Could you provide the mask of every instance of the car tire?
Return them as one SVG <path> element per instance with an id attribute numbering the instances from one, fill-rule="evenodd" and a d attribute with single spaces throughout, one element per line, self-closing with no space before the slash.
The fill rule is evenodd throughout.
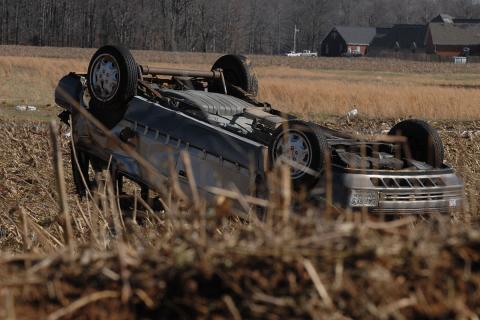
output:
<path id="1" fill-rule="evenodd" d="M 91 59 L 88 69 L 87 80 L 87 85 L 91 96 L 90 109 L 93 114 L 108 127 L 113 127 L 123 117 L 127 104 L 137 93 L 137 89 L 139 73 L 138 66 L 129 50 L 121 46 L 108 45 L 98 49 Z"/>
<path id="2" fill-rule="evenodd" d="M 240 55 L 224 55 L 217 60 L 213 65 L 212 70 L 222 69 L 224 77 L 228 89 L 228 84 L 239 87 L 250 95 L 254 97 L 258 94 L 258 81 L 254 72 L 252 64 L 250 60 L 244 56 Z M 215 92 L 224 93 L 223 86 L 216 81 L 213 85 L 213 91 Z"/>
<path id="3" fill-rule="evenodd" d="M 302 164 L 318 174 L 314 175 L 305 172 L 301 172 L 292 167 L 292 185 L 295 190 L 310 190 L 319 180 L 323 175 L 327 159 L 330 155 L 330 150 L 325 136 L 320 133 L 315 132 L 311 127 L 301 121 L 290 121 L 286 132 L 290 135 L 289 141 L 297 144 L 293 152 L 297 152 L 298 146 L 305 146 L 298 149 L 303 149 L 309 153 L 309 158 L 302 158 Z M 269 147 L 270 162 L 272 166 L 276 165 L 278 161 L 282 141 L 285 137 L 285 130 L 283 126 L 275 131 Z M 295 140 L 301 142 L 295 142 Z"/>
<path id="4" fill-rule="evenodd" d="M 444 161 L 444 147 L 441 138 L 438 133 L 439 132 L 426 122 L 418 119 L 410 119 L 398 123 L 390 130 L 389 135 L 393 135 L 406 136 L 411 155 L 414 160 L 425 162 L 435 168 L 441 168 Z M 405 157 L 405 151 L 402 149 L 402 157 Z"/>

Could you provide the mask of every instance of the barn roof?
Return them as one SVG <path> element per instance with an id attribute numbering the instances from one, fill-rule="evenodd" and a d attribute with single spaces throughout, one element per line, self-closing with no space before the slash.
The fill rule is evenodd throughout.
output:
<path id="1" fill-rule="evenodd" d="M 478 18 L 454 18 L 454 23 L 480 23 L 480 19 Z"/>
<path id="2" fill-rule="evenodd" d="M 389 34 L 391 33 L 392 28 L 377 28 L 376 30 L 376 34 L 373 40 L 372 41 L 370 46 L 377 47 L 390 47 L 390 45 L 389 45 L 391 41 L 389 38 Z"/>
<path id="3" fill-rule="evenodd" d="M 429 27 L 432 39 L 434 45 L 454 45 L 463 46 L 476 45 L 480 45 L 480 24 L 472 23 L 447 24 L 443 23 L 431 23 Z"/>
<path id="4" fill-rule="evenodd" d="M 426 25 L 404 24 L 398 24 L 388 29 L 377 29 L 377 34 L 372 42 L 371 46 L 378 48 L 393 48 L 398 41 L 400 48 L 406 49 L 410 49 L 414 42 L 417 48 L 424 48 L 424 42 L 427 29 Z"/>
<path id="5" fill-rule="evenodd" d="M 375 36 L 376 32 L 376 28 L 366 27 L 354 27 L 342 26 L 338 26 L 334 28 L 341 36 L 347 44 L 358 45 L 369 45 Z"/>
<path id="6" fill-rule="evenodd" d="M 478 18 L 472 18 L 454 17 L 450 15 L 444 13 L 437 16 L 430 21 L 433 23 L 480 23 L 480 19 Z"/>

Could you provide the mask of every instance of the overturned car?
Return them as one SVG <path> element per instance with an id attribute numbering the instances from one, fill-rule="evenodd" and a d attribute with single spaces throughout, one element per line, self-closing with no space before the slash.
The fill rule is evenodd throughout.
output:
<path id="1" fill-rule="evenodd" d="M 247 195 L 261 198 L 268 194 L 267 173 L 280 162 L 290 167 L 291 185 L 294 190 L 308 194 L 307 200 L 352 209 L 368 208 L 369 212 L 383 214 L 420 214 L 434 212 L 446 213 L 462 206 L 464 194 L 463 184 L 451 167 L 444 163 L 444 154 L 442 142 L 436 130 L 422 120 L 406 120 L 396 124 L 386 136 L 356 136 L 337 131 L 287 115 L 256 99 L 258 84 L 248 59 L 242 56 L 226 55 L 217 60 L 210 71 L 164 69 L 138 65 L 129 51 L 121 46 L 106 46 L 99 49 L 91 59 L 87 74 L 70 74 L 61 79 L 55 93 L 56 103 L 65 110 L 60 117 L 71 125 L 73 134 L 72 165 L 78 193 L 83 196 L 92 182 L 88 172 L 109 169 L 120 189 L 124 178 L 137 182 L 145 195 L 150 190 L 159 192 L 166 186 L 140 162 L 114 142 L 87 116 L 86 111 L 105 126 L 111 134 L 132 148 L 164 177 L 169 178 L 174 173 L 185 190 L 189 190 L 189 177 L 193 177 L 196 184 L 208 199 L 216 188 L 233 189 Z M 181 153 L 188 152 L 191 174 L 182 159 Z"/>

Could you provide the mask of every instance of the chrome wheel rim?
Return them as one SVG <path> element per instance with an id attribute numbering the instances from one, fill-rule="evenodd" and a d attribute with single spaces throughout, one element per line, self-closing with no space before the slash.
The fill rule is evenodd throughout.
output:
<path id="1" fill-rule="evenodd" d="M 112 99 L 116 94 L 119 88 L 120 80 L 120 72 L 118 63 L 114 57 L 108 54 L 104 54 L 97 57 L 92 65 L 92 68 L 90 78 L 92 93 L 97 99 L 101 101 L 106 102 Z"/>
<path id="2" fill-rule="evenodd" d="M 297 179 L 305 174 L 305 169 L 310 167 L 312 160 L 312 150 L 310 142 L 304 133 L 294 130 L 290 130 L 278 136 L 274 149 L 274 160 L 290 164 L 291 168 L 291 175 L 293 179 Z"/>

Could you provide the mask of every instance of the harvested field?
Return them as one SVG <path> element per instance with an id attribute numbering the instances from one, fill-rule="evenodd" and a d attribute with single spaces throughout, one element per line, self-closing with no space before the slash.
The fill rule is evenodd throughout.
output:
<path id="1" fill-rule="evenodd" d="M 457 65 L 445 63 L 405 61 L 392 59 L 372 58 L 352 59 L 320 57 L 316 59 L 305 57 L 299 57 L 292 59 L 288 57 L 278 56 L 272 56 L 252 55 L 252 59 L 258 67 L 290 67 L 296 69 L 306 69 L 359 71 L 363 71 L 405 73 L 420 73 L 439 74 L 443 73 L 476 74 L 480 73 L 480 64 L 464 65 Z M 56 58 L 80 60 L 89 60 L 96 49 L 74 48 L 40 47 L 20 46 L 10 46 L 0 45 L 0 56 L 32 57 L 39 58 Z M 145 62 L 176 64 L 183 64 L 206 65 L 211 66 L 220 54 L 208 53 L 171 52 L 153 51 L 133 50 L 134 55 L 138 61 Z"/>
<path id="2" fill-rule="evenodd" d="M 329 127 L 367 134 L 378 134 L 388 129 L 401 118 L 412 116 L 429 118 L 439 130 L 445 145 L 447 159 L 465 181 L 467 201 L 464 210 L 447 216 L 407 217 L 385 221 L 371 215 L 334 210 L 328 215 L 313 207 L 291 208 L 281 192 L 271 194 L 266 222 L 259 221 L 254 214 L 232 208 L 225 196 L 219 196 L 214 207 L 194 206 L 168 199 L 164 210 L 157 213 L 138 203 L 122 211 L 108 185 L 86 201 L 74 196 L 70 165 L 68 129 L 62 125 L 58 132 L 65 176 L 67 215 L 60 214 L 56 174 L 48 122 L 59 110 L 53 105 L 53 89 L 61 76 L 70 71 L 85 71 L 93 50 L 19 47 L 0 47 L 0 125 L 3 136 L 0 165 L 0 319 L 253 319 L 477 319 L 480 312 L 480 148 L 480 88 L 480 65 L 457 66 L 442 64 L 363 59 L 289 59 L 281 57 L 252 57 L 258 67 L 262 98 L 285 110 L 316 120 Z M 134 55 L 143 63 L 172 67 L 207 68 L 217 56 L 137 51 Z M 41 110 L 35 113 L 16 112 L 13 107 L 16 103 L 37 104 Z M 342 115 L 355 106 L 361 111 L 359 117 L 349 121 Z"/>
<path id="3" fill-rule="evenodd" d="M 167 319 L 178 318 L 253 319 L 299 319 L 318 318 L 322 319 L 445 318 L 472 318 L 480 312 L 479 256 L 480 236 L 479 231 L 460 225 L 452 225 L 442 220 L 415 226 L 407 219 L 397 222 L 398 227 L 393 223 L 375 223 L 357 224 L 350 222 L 323 223 L 292 217 L 287 225 L 282 222 L 262 228 L 258 225 L 238 226 L 226 234 L 220 234 L 213 228 L 207 228 L 204 245 L 194 236 L 201 232 L 197 226 L 202 223 L 191 217 L 183 221 L 188 227 L 158 234 L 155 244 L 137 247 L 135 242 L 145 242 L 137 224 L 127 224 L 129 232 L 124 241 L 110 241 L 107 249 L 81 249 L 71 257 L 68 251 L 46 257 L 41 255 L 12 259 L 6 272 L 12 275 L 5 283 L 11 288 L 3 291 L 4 299 L 15 305 L 5 311 L 24 319 L 43 317 L 48 315 L 48 319 Z"/>
<path id="4" fill-rule="evenodd" d="M 480 64 L 464 65 L 460 66 L 446 63 L 416 62 L 381 59 L 340 59 L 320 58 L 316 59 L 260 56 L 252 56 L 260 83 L 260 98 L 271 103 L 280 109 L 310 118 L 320 118 L 330 115 L 341 115 L 356 107 L 363 116 L 392 118 L 413 116 L 430 119 L 451 119 L 464 120 L 479 119 L 480 91 Z M 53 105 L 52 92 L 59 78 L 70 71 L 86 72 L 92 49 L 11 47 L 3 45 L 0 49 L 0 75 L 3 80 L 0 86 L 0 101 L 5 107 L 17 103 L 25 103 L 47 106 Z M 140 63 L 166 67 L 208 69 L 219 55 L 213 54 L 166 53 L 162 52 L 133 51 L 136 58 Z"/>
<path id="5" fill-rule="evenodd" d="M 262 318 L 273 319 L 296 318 L 362 319 L 381 318 L 468 318 L 480 312 L 479 251 L 480 247 L 478 193 L 480 170 L 480 136 L 460 137 L 464 131 L 478 128 L 479 122 L 448 123 L 436 122 L 446 143 L 447 159 L 456 165 L 467 183 L 469 202 L 465 211 L 450 217 L 432 217 L 422 220 L 407 218 L 384 223 L 368 216 L 337 213 L 326 217 L 314 209 L 286 214 L 281 208 L 273 208 L 266 223 L 239 220 L 221 199 L 215 208 L 198 211 L 172 206 L 161 214 L 139 213 L 135 221 L 130 214 L 120 218 L 115 207 L 106 204 L 99 210 L 92 201 L 79 201 L 74 197 L 69 169 L 68 140 L 61 134 L 67 181 L 68 199 L 74 234 L 67 246 L 58 212 L 56 189 L 48 127 L 45 123 L 1 120 L 0 124 L 5 135 L 4 150 L 10 151 L 2 153 L 0 240 L 0 283 L 4 284 L 0 292 L 0 318 L 15 315 L 19 319 L 46 318 L 50 319 L 213 318 Z M 328 126 L 345 128 L 354 132 L 377 133 L 391 125 L 394 120 L 376 121 L 361 119 L 347 123 L 342 117 L 324 120 Z"/>

